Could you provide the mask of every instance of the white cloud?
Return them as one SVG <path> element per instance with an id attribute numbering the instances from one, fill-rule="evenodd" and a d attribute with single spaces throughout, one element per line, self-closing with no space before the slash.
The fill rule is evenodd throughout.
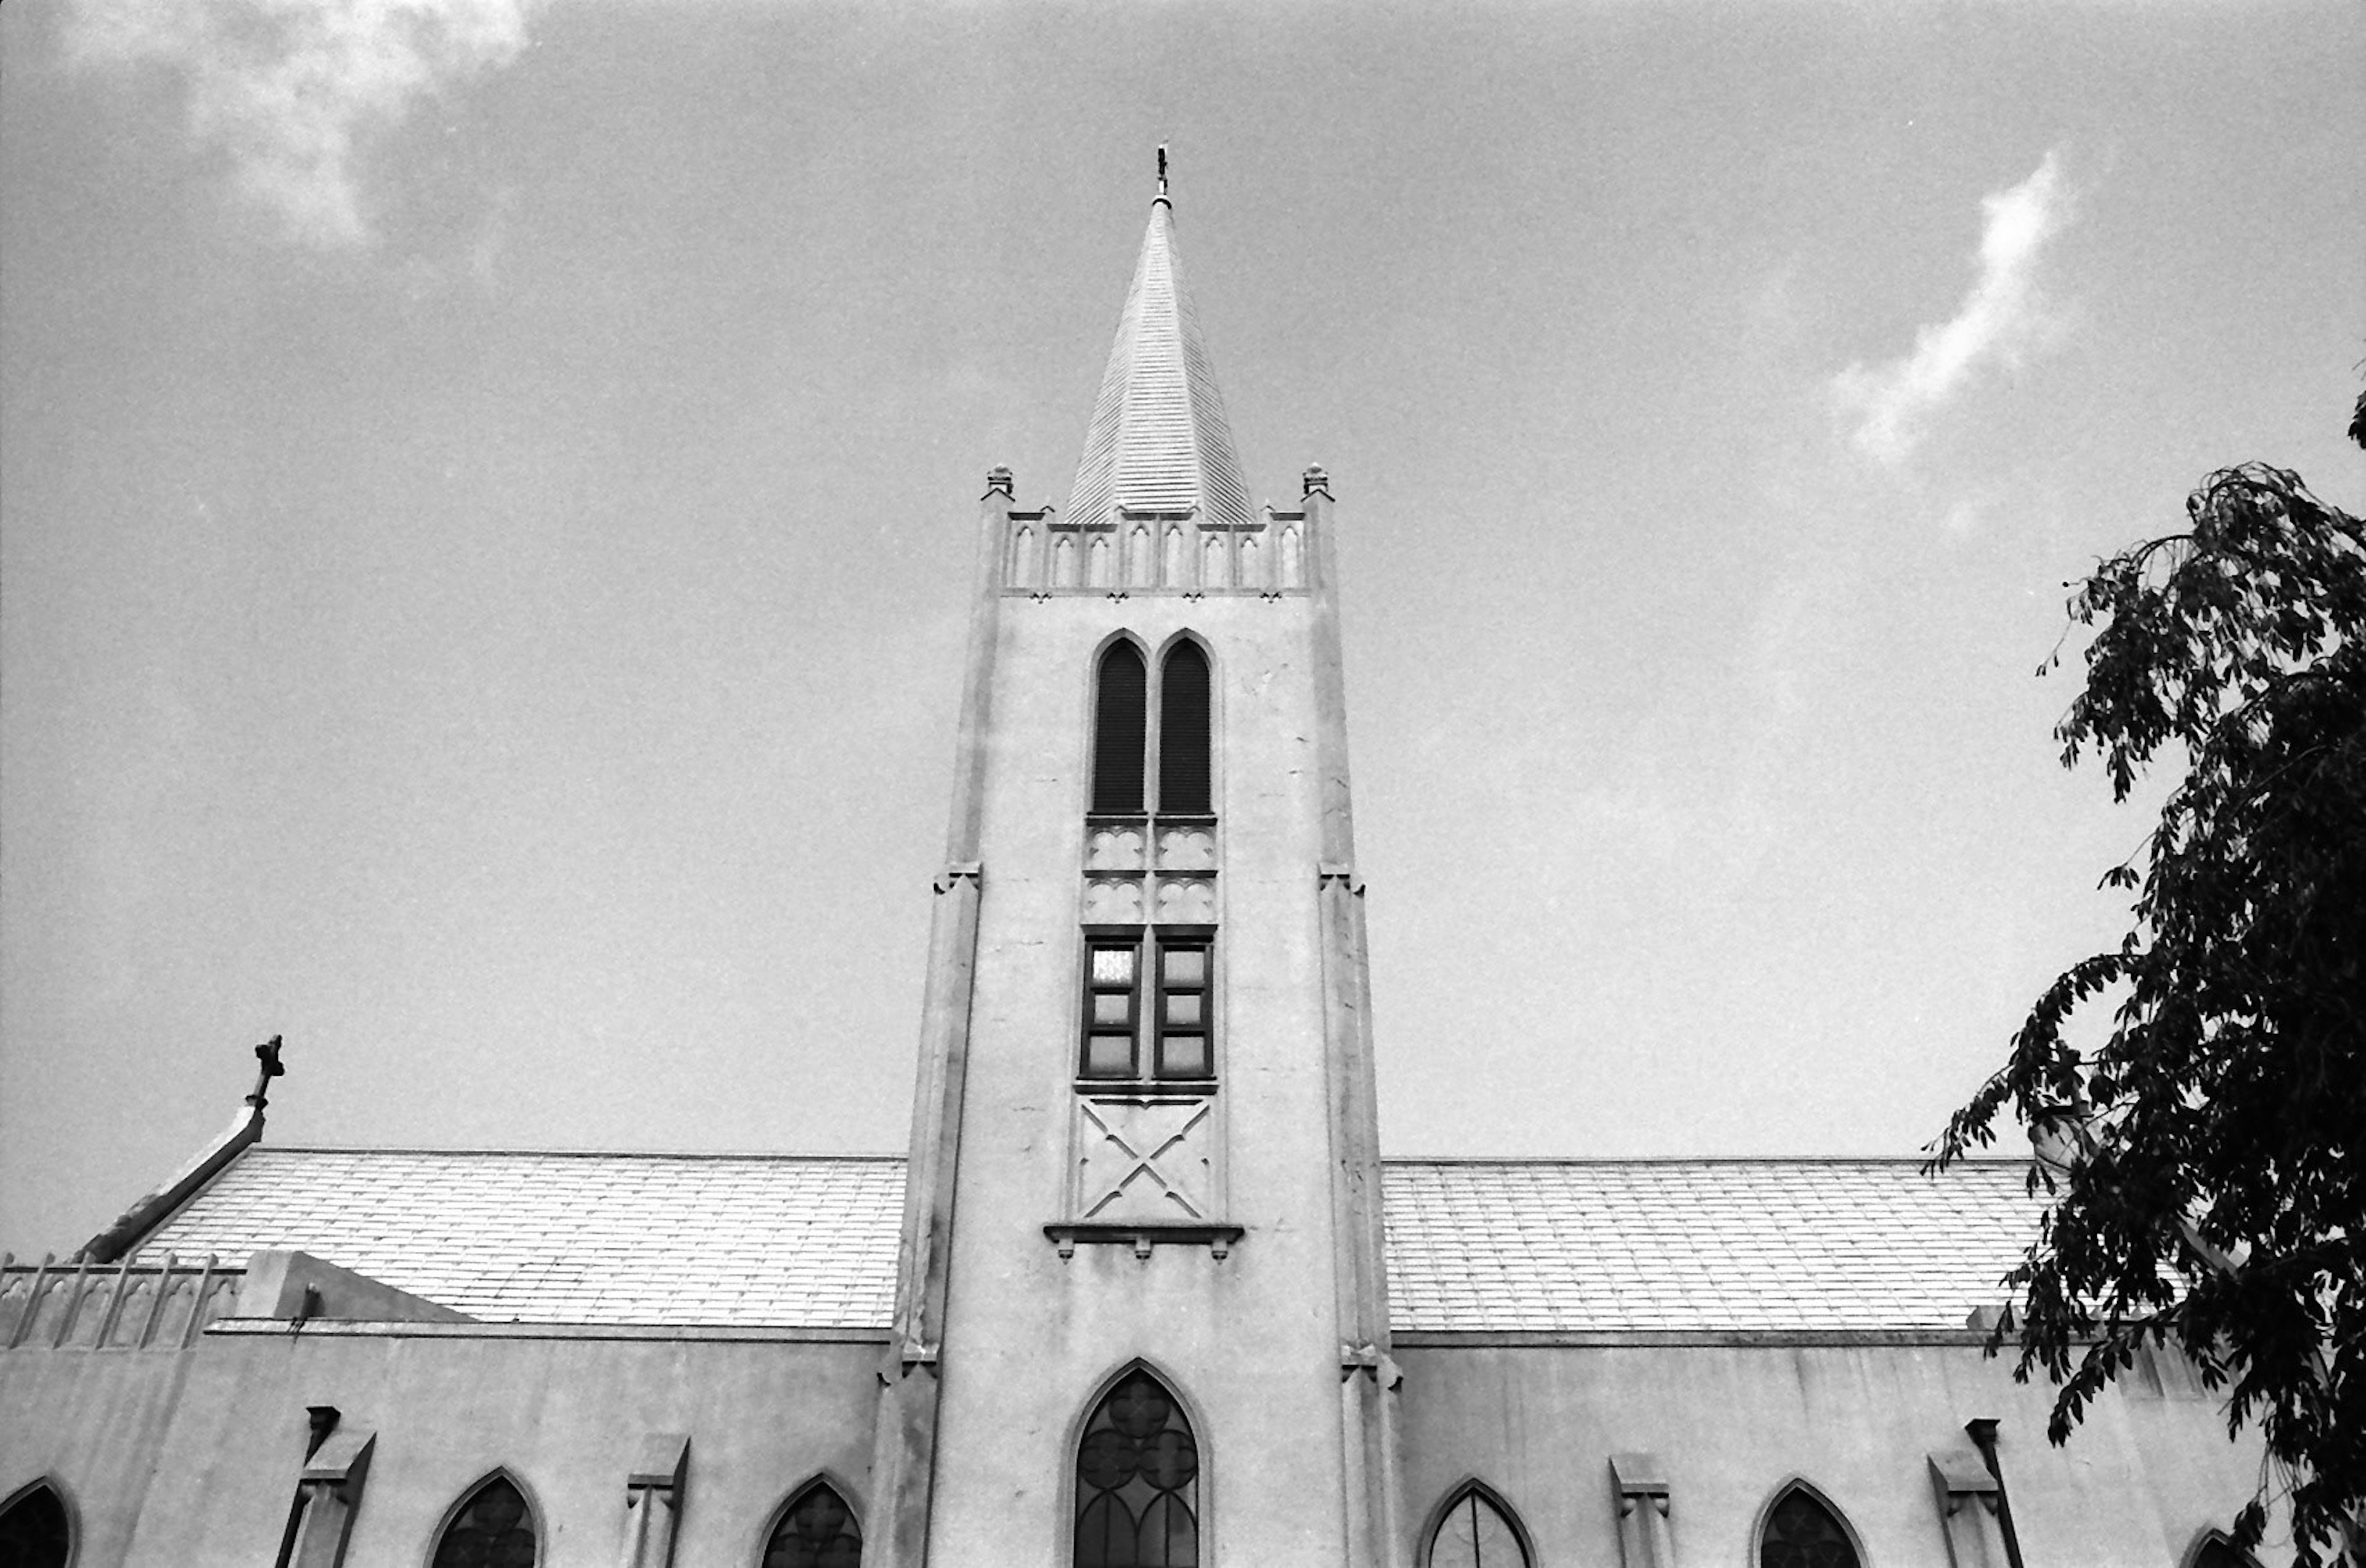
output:
<path id="1" fill-rule="evenodd" d="M 186 84 L 191 135 L 201 143 L 227 151 L 241 190 L 276 213 L 290 238 L 322 248 L 364 245 L 373 237 L 357 182 L 356 155 L 367 138 L 400 122 L 420 97 L 483 70 L 508 64 L 525 48 L 527 17 L 539 0 L 79 0 L 66 33 L 72 55 L 84 63 L 163 66 L 178 73 Z"/>
<path id="2" fill-rule="evenodd" d="M 2021 184 L 1982 198 L 1987 220 L 1977 258 L 1978 276 L 1952 320 L 1919 329 L 1911 354 L 1875 367 L 1854 363 L 1832 378 L 1833 402 L 1851 423 L 1849 439 L 1859 451 L 1892 468 L 1903 464 L 1921 439 L 1931 417 L 1952 402 L 1990 363 L 2011 367 L 2052 337 L 2052 323 L 2033 277 L 2039 249 L 2069 220 L 2072 203 L 2055 149 Z"/>

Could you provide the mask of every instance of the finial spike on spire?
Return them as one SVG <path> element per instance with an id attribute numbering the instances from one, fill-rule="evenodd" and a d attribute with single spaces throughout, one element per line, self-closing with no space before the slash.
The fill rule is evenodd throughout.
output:
<path id="1" fill-rule="evenodd" d="M 1157 193 L 1156 200 L 1169 200 L 1168 181 L 1168 149 L 1166 143 L 1161 142 L 1156 149 Z"/>

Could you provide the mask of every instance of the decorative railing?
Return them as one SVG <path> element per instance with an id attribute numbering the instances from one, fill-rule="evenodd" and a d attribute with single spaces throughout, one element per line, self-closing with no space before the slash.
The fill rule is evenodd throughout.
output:
<path id="1" fill-rule="evenodd" d="M 199 1261 L 183 1261 L 169 1253 L 157 1262 L 94 1263 L 45 1258 L 38 1264 L 19 1264 L 9 1254 L 0 1254 L 0 1348 L 183 1349 L 192 1345 L 207 1325 L 231 1312 L 244 1269 L 209 1256 Z"/>

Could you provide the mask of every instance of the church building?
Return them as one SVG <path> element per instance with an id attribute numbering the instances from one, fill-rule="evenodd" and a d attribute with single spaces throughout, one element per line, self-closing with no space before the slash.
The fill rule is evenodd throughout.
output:
<path id="1" fill-rule="evenodd" d="M 1362 882 L 1353 839 L 1333 480 L 1309 467 L 1288 507 L 1254 505 L 1184 280 L 1163 173 L 1066 504 L 1025 502 L 1007 469 L 985 477 L 948 839 L 933 893 L 911 1142 L 903 1158 L 301 1148 L 261 1139 L 276 1043 L 231 1129 L 78 1254 L 0 1269 L 0 1568 L 2225 1568 L 2247 1562 L 2220 1533 L 2260 1482 L 2260 1452 L 2173 1355 L 2132 1366 L 2063 1449 L 2044 1437 L 2051 1394 L 1984 1350 L 2040 1212 L 2021 1161 L 1970 1162 L 1932 1179 L 1911 1159 L 1389 1159 L 1379 1146 Z"/>

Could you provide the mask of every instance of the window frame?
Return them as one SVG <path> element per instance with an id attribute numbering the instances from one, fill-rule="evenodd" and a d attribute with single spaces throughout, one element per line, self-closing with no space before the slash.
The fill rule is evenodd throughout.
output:
<path id="1" fill-rule="evenodd" d="M 1434 1506 L 1419 1538 L 1418 1568 L 1433 1568 L 1437 1541 L 1458 1508 L 1475 1496 L 1483 1503 L 1507 1526 L 1523 1558 L 1517 1568 L 1535 1568 L 1539 1560 L 1536 1545 L 1520 1513 L 1500 1491 L 1473 1474 L 1448 1488 L 1441 1501 Z"/>
<path id="2" fill-rule="evenodd" d="M 1209 925 L 1085 925 L 1080 944 L 1078 1026 L 1076 1032 L 1075 1079 L 1079 1089 L 1096 1090 L 1112 1089 L 1185 1095 L 1212 1093 L 1219 1077 L 1216 1006 L 1219 957 L 1216 928 Z M 1093 954 L 1114 949 L 1128 949 L 1133 957 L 1133 978 L 1127 995 L 1129 1071 L 1122 1076 L 1091 1071 L 1093 1039 L 1115 1032 L 1097 1020 L 1096 998 L 1116 994 L 1113 987 L 1095 984 Z M 1204 956 L 1200 985 L 1171 988 L 1175 994 L 1195 994 L 1201 999 L 1197 1027 L 1168 1027 L 1163 1003 L 1171 991 L 1165 979 L 1165 958 L 1177 951 L 1198 952 Z M 1204 1070 L 1191 1075 L 1163 1072 L 1168 1037 L 1199 1037 L 1203 1043 Z"/>
<path id="3" fill-rule="evenodd" d="M 856 1538 L 859 1554 L 867 1555 L 872 1540 L 864 1528 L 865 1508 L 860 1494 L 835 1472 L 825 1469 L 794 1484 L 763 1521 L 756 1543 L 753 1561 L 760 1568 L 781 1529 L 787 1528 L 795 1509 L 817 1491 L 826 1489 L 834 1495 L 847 1512 Z"/>
<path id="4" fill-rule="evenodd" d="M 64 1568 L 72 1568 L 80 1559 L 82 1541 L 81 1520 L 72 1495 L 61 1480 L 53 1474 L 45 1472 L 28 1481 L 0 1499 L 0 1516 L 5 1516 L 30 1503 L 39 1495 L 46 1493 L 56 1505 L 62 1517 L 65 1532 L 65 1551 L 62 1562 Z"/>
<path id="5" fill-rule="evenodd" d="M 1057 1551 L 1052 1561 L 1064 1568 L 1076 1568 L 1077 1534 L 1086 1510 L 1100 1495 L 1116 1495 L 1099 1489 L 1087 1497 L 1082 1469 L 1085 1444 L 1095 1429 L 1095 1423 L 1114 1394 L 1136 1375 L 1148 1378 L 1170 1401 L 1172 1416 L 1190 1438 L 1195 1454 L 1195 1474 L 1183 1489 L 1192 1495 L 1184 1501 L 1193 1517 L 1197 1568 L 1204 1568 L 1219 1560 L 1214 1544 L 1215 1488 L 1209 1427 L 1204 1413 L 1166 1368 L 1139 1356 L 1097 1382 L 1069 1418 L 1062 1493 L 1063 1506 L 1055 1523 Z"/>
<path id="6" fill-rule="evenodd" d="M 507 1465 L 497 1465 L 465 1483 L 443 1512 L 430 1536 L 422 1561 L 426 1568 L 434 1568 L 449 1533 L 482 1493 L 497 1481 L 506 1481 L 517 1493 L 524 1504 L 525 1517 L 530 1523 L 535 1550 L 534 1566 L 539 1568 L 546 1562 L 547 1540 L 545 1511 L 524 1477 Z"/>
<path id="7" fill-rule="evenodd" d="M 1853 1554 L 1855 1568 L 1871 1568 L 1871 1561 L 1862 1538 L 1848 1515 L 1828 1493 L 1802 1475 L 1794 1474 L 1772 1488 L 1755 1514 L 1749 1540 L 1749 1568 L 1760 1568 L 1763 1562 L 1767 1535 L 1776 1511 L 1792 1494 L 1803 1494 L 1821 1508 L 1836 1526 Z"/>

